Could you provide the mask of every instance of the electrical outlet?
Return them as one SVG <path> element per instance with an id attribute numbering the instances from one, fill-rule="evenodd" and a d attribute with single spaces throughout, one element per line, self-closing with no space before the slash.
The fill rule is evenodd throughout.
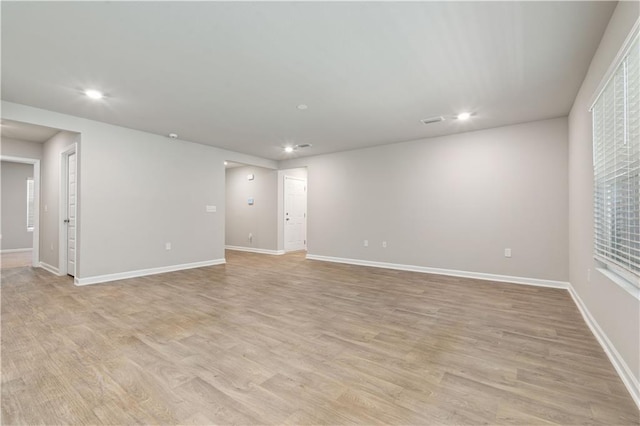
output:
<path id="1" fill-rule="evenodd" d="M 171 250 L 172 248 L 172 246 L 170 242 L 166 242 L 165 245 L 165 250 Z"/>
<path id="2" fill-rule="evenodd" d="M 382 242 L 382 247 L 385 248 L 387 248 L 387 242 L 385 241 Z"/>
<path id="3" fill-rule="evenodd" d="M 365 247 L 368 247 L 369 245 L 369 241 L 365 239 L 363 242 L 363 246 Z"/>
<path id="4" fill-rule="evenodd" d="M 251 233 L 249 233 L 248 237 L 248 241 L 251 242 L 252 242 L 253 238 L 253 234 Z"/>
<path id="5" fill-rule="evenodd" d="M 512 257 L 512 253 L 511 248 L 505 248 L 504 251 L 504 256 L 508 258 L 510 258 Z"/>

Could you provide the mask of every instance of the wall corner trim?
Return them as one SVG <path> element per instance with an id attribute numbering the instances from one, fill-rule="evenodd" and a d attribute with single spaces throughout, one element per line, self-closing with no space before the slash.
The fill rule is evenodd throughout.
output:
<path id="1" fill-rule="evenodd" d="M 640 383 L 610 340 L 591 314 L 589 310 L 571 284 L 569 284 L 569 292 L 583 318 L 598 341 L 629 392 L 636 405 L 640 410 Z"/>
<path id="2" fill-rule="evenodd" d="M 517 284 L 566 289 L 569 289 L 569 283 L 564 281 L 559 281 L 501 275 L 436 268 L 419 266 L 414 265 L 400 264 L 354 259 L 333 257 L 307 254 L 306 258 L 310 260 L 314 260 L 331 262 L 390 269 L 414 272 L 435 274 L 476 279 Z"/>
<path id="3" fill-rule="evenodd" d="M 214 260 L 167 266 L 110 274 L 82 278 L 76 277 L 74 281 L 75 286 L 80 286 L 96 284 L 145 276 L 159 274 L 176 271 L 197 268 L 224 264 L 226 263 L 225 259 L 212 259 Z"/>
<path id="4" fill-rule="evenodd" d="M 39 267 L 49 272 L 59 276 L 60 274 L 59 269 L 48 264 L 43 262 L 39 262 Z"/>
<path id="5" fill-rule="evenodd" d="M 226 245 L 225 248 L 226 250 L 230 250 L 248 252 L 262 254 L 277 255 L 281 255 L 285 254 L 285 250 L 275 250 L 255 248 L 250 247 L 232 246 Z"/>

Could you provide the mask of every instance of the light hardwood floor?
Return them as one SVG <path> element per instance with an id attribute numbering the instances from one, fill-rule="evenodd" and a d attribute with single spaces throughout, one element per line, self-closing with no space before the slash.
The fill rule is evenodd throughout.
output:
<path id="1" fill-rule="evenodd" d="M 416 424 L 640 424 L 638 410 L 566 291 L 304 260 L 303 254 L 272 256 L 227 251 L 228 264 L 85 287 L 75 287 L 69 277 L 55 277 L 46 271 L 27 267 L 2 270 L 2 424 Z"/>
<path id="2" fill-rule="evenodd" d="M 8 253 L 0 253 L 0 268 L 3 269 L 30 266 L 32 263 L 32 252 L 30 249 L 29 251 Z"/>

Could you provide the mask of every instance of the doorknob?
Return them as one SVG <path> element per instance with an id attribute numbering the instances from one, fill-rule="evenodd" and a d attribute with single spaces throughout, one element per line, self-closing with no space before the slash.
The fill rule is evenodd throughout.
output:
<path id="1" fill-rule="evenodd" d="M 71 221 L 69 219 L 65 219 L 64 222 L 64 223 L 68 223 Z"/>
<path id="2" fill-rule="evenodd" d="M 287 217 L 286 220 L 287 221 L 289 221 L 291 219 Z"/>

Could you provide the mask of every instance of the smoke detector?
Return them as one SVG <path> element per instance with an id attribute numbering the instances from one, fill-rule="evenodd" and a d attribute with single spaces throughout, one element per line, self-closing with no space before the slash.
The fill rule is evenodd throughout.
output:
<path id="1" fill-rule="evenodd" d="M 178 137 L 179 136 L 175 133 L 169 133 L 169 138 L 173 139 L 177 139 Z"/>

